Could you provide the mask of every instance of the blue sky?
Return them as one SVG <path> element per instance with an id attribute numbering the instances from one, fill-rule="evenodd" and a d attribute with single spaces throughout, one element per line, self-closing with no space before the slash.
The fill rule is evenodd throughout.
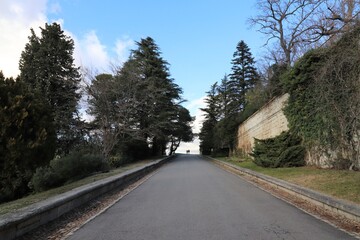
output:
<path id="1" fill-rule="evenodd" d="M 170 63 L 170 72 L 175 81 L 184 91 L 183 97 L 189 101 L 185 105 L 197 119 L 195 127 L 198 131 L 201 120 L 201 112 L 197 109 L 203 105 L 203 98 L 213 82 L 221 80 L 225 73 L 230 73 L 232 55 L 239 41 L 244 40 L 249 46 L 257 61 L 265 50 L 262 46 L 265 42 L 262 35 L 248 25 L 247 19 L 256 14 L 255 1 L 235 0 L 140 0 L 30 0 L 0 0 L 0 28 L 2 32 L 0 39 L 0 68 L 6 76 L 13 76 L 19 73 L 17 69 L 20 54 L 27 42 L 27 37 L 30 33 L 30 27 L 37 29 L 46 22 L 59 22 L 66 33 L 75 40 L 75 55 L 76 63 L 91 69 L 96 72 L 110 71 L 110 63 L 119 64 L 127 59 L 130 49 L 136 48 L 134 42 L 149 36 L 153 38 L 160 48 L 163 58 Z M 188 148 L 194 151 L 198 149 L 197 143 L 182 145 L 182 150 Z"/>

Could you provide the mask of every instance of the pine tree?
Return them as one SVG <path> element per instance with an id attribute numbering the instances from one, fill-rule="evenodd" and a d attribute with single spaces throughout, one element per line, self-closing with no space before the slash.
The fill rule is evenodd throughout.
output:
<path id="1" fill-rule="evenodd" d="M 246 100 L 245 96 L 248 90 L 254 87 L 259 79 L 257 71 L 255 67 L 255 62 L 253 57 L 248 46 L 244 41 L 240 41 L 237 46 L 235 51 L 233 55 L 232 64 L 232 73 L 228 76 L 230 76 L 229 86 L 230 92 L 230 109 L 229 111 L 233 114 L 241 112 L 244 108 L 246 104 Z"/>
<path id="2" fill-rule="evenodd" d="M 40 93 L 51 107 L 54 123 L 58 141 L 57 148 L 59 153 L 66 153 L 74 142 L 76 138 L 76 133 L 75 129 L 76 123 L 74 116 L 77 111 L 77 105 L 80 95 L 78 91 L 80 79 L 79 68 L 75 67 L 73 55 L 74 47 L 74 41 L 69 37 L 65 35 L 59 24 L 53 23 L 51 24 L 46 24 L 45 28 L 41 28 L 41 37 L 36 36 L 35 32 L 31 29 L 31 35 L 23 53 L 22 51 L 19 67 L 21 72 L 20 76 L 20 80 L 26 84 L 31 92 Z"/>
<path id="3" fill-rule="evenodd" d="M 255 62 L 249 48 L 244 41 L 240 41 L 238 44 L 232 60 L 232 72 L 229 76 L 225 75 L 218 87 L 217 84 L 212 85 L 210 92 L 208 92 L 207 104 L 208 104 L 207 108 L 201 110 L 206 111 L 205 120 L 200 135 L 200 147 L 207 155 L 212 148 L 212 154 L 228 155 L 232 153 L 235 147 L 236 141 L 236 135 L 239 119 L 246 106 L 246 96 L 249 90 L 253 89 L 259 81 L 259 76 L 254 66 Z"/>

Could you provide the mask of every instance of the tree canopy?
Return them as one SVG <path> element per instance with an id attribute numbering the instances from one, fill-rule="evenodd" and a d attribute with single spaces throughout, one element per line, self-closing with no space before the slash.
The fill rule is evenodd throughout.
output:
<path id="1" fill-rule="evenodd" d="M 190 125 L 193 119 L 187 109 L 181 106 L 182 100 L 181 96 L 182 90 L 173 80 L 170 76 L 168 68 L 168 63 L 162 59 L 159 49 L 152 38 L 148 37 L 137 43 L 137 49 L 133 50 L 129 59 L 114 75 L 104 74 L 96 76 L 88 90 L 90 97 L 90 113 L 95 116 L 95 122 L 98 126 L 100 130 L 103 143 L 103 152 L 106 158 L 113 154 L 127 155 L 132 153 L 126 153 L 126 149 L 135 141 L 143 147 L 142 153 L 150 155 L 164 155 L 168 147 L 171 154 L 175 151 L 181 141 L 192 141 L 193 136 Z"/>
<path id="2" fill-rule="evenodd" d="M 79 68 L 75 67 L 73 55 L 74 47 L 74 41 L 69 37 L 65 35 L 59 24 L 54 23 L 50 24 L 46 24 L 45 28 L 41 28 L 41 36 L 37 36 L 32 28 L 31 34 L 23 52 L 22 52 L 19 65 L 20 73 L 20 81 L 24 82 L 31 92 L 37 93 L 51 106 L 50 110 L 54 121 L 54 125 L 57 136 L 57 150 L 59 154 L 67 153 L 73 144 L 76 138 L 76 132 L 74 131 L 76 124 L 74 116 L 77 114 L 77 105 L 80 98 L 79 90 L 80 75 Z"/>
<path id="3" fill-rule="evenodd" d="M 199 135 L 200 139 L 200 149 L 203 154 L 231 154 L 235 149 L 237 128 L 242 119 L 245 119 L 244 115 L 249 113 L 249 107 L 252 108 L 251 104 L 248 108 L 248 94 L 251 93 L 260 82 L 260 77 L 255 66 L 255 62 L 250 49 L 244 41 L 240 41 L 237 45 L 231 61 L 232 65 L 232 71 L 229 75 L 225 74 L 221 81 L 212 85 L 207 93 L 206 102 L 207 106 L 201 110 L 205 113 L 205 119 Z"/>
<path id="4" fill-rule="evenodd" d="M 47 102 L 43 102 L 37 95 L 29 91 L 19 80 L 5 78 L 0 70 L 0 168 L 0 202 L 20 197 L 29 192 L 28 184 L 36 168 L 47 164 L 53 158 L 55 150 L 55 134 L 52 119 Z"/>

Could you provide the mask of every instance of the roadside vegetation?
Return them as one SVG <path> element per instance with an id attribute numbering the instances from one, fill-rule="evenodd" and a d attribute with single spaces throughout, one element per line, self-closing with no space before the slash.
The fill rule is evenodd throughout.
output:
<path id="1" fill-rule="evenodd" d="M 169 71 L 169 64 L 163 59 L 159 48 L 150 36 L 138 41 L 128 60 L 122 66 L 115 66 L 112 73 L 92 73 L 75 65 L 73 56 L 74 48 L 74 40 L 66 35 L 58 23 L 45 24 L 38 36 L 31 28 L 28 43 L 24 47 L 19 64 L 20 75 L 15 78 L 6 78 L 0 70 L 0 203 L 15 200 L 36 192 L 40 192 L 72 182 L 97 172 L 105 172 L 139 160 L 174 153 L 181 141 L 192 141 L 193 135 L 190 125 L 194 119 L 186 108 L 180 105 L 185 101 L 182 97 L 182 90 L 174 81 Z M 87 112 L 86 122 L 80 114 Z"/>
<path id="2" fill-rule="evenodd" d="M 250 158 L 245 160 L 234 157 L 223 157 L 215 159 L 223 161 L 248 169 L 273 177 L 297 184 L 304 187 L 341 199 L 355 203 L 360 204 L 360 172 L 354 171 L 330 169 L 322 169 L 311 166 L 275 168 L 267 168 L 256 165 Z"/>
<path id="3" fill-rule="evenodd" d="M 288 92 L 290 97 L 284 109 L 289 125 L 289 131 L 280 136 L 270 139 L 255 139 L 255 146 L 251 155 L 254 157 L 254 162 L 260 166 L 273 168 L 305 165 L 305 152 L 310 153 L 312 164 L 325 165 L 338 169 L 360 170 L 360 59 L 360 3 L 352 0 L 292 1 L 285 0 L 275 1 L 257 0 L 259 13 L 249 20 L 267 39 L 266 44 L 270 51 L 256 64 L 250 50 L 243 40 L 239 42 L 233 55 L 231 73 L 212 85 L 207 93 L 206 105 L 203 109 L 205 119 L 199 135 L 201 153 L 205 155 L 220 156 L 240 156 L 244 154 L 236 148 L 238 140 L 237 132 L 239 125 L 273 98 Z M 324 164 L 323 159 L 327 159 Z"/>
<path id="4" fill-rule="evenodd" d="M 119 174 L 131 169 L 132 169 L 146 164 L 154 160 L 142 160 L 144 161 L 139 161 L 135 163 L 127 164 L 121 167 L 111 170 L 107 172 L 95 173 L 79 180 L 74 181 L 70 183 L 67 183 L 62 186 L 53 188 L 45 191 L 34 193 L 20 199 L 0 204 L 0 215 L 8 213 L 30 205 L 49 198 L 66 192 L 81 186 L 112 176 Z"/>

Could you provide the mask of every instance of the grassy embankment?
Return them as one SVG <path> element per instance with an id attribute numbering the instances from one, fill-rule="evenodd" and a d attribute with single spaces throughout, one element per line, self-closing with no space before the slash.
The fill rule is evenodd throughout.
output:
<path id="1" fill-rule="evenodd" d="M 78 187 L 112 176 L 119 174 L 126 171 L 148 163 L 154 160 L 145 160 L 143 161 L 126 165 L 110 171 L 105 173 L 99 173 L 65 185 L 60 187 L 48 190 L 43 192 L 32 194 L 23 198 L 6 203 L 0 204 L 0 215 L 11 212 L 29 205 L 59 194 L 66 192 Z"/>
<path id="2" fill-rule="evenodd" d="M 349 171 L 345 170 L 323 169 L 308 166 L 295 168 L 265 168 L 255 165 L 251 160 L 241 161 L 235 158 L 216 158 L 239 166 L 245 168 L 264 174 L 309 188 L 310 189 L 330 195 L 340 199 L 346 200 L 355 203 L 360 204 L 360 172 Z"/>

